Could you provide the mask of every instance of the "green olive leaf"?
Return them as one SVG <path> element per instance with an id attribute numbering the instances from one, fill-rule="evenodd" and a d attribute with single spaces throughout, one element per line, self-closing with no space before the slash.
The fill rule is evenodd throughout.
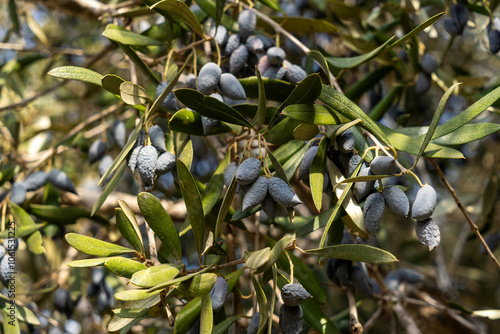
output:
<path id="1" fill-rule="evenodd" d="M 165 0 L 153 3 L 155 1 L 149 0 L 150 1 L 145 1 L 151 8 L 157 11 L 168 19 L 182 26 L 184 26 L 183 22 L 185 22 L 192 31 L 196 33 L 202 37 L 204 37 L 202 25 L 198 21 L 196 17 L 187 4 L 181 1 L 177 0 Z"/>
<path id="2" fill-rule="evenodd" d="M 293 137 L 298 140 L 306 141 L 310 140 L 315 137 L 319 134 L 319 129 L 317 125 L 304 123 L 297 126 L 293 131 Z"/>
<path id="3" fill-rule="evenodd" d="M 10 201 L 8 202 L 10 210 L 18 229 L 22 227 L 27 228 L 35 225 L 35 223 L 28 213 L 18 205 Z M 32 253 L 37 254 L 41 254 L 45 253 L 45 249 L 43 245 L 42 236 L 40 231 L 33 231 L 26 240 L 29 249 Z"/>
<path id="4" fill-rule="evenodd" d="M 149 80 L 157 85 L 160 83 L 158 79 L 154 73 L 151 69 L 137 53 L 133 48 L 132 46 L 127 45 L 120 43 L 115 43 L 118 44 L 120 48 L 132 61 L 137 67 Z"/>
<path id="5" fill-rule="evenodd" d="M 412 169 L 417 165 L 418 161 L 426 149 L 432 138 L 435 132 L 444 109 L 446 103 L 454 90 L 461 83 L 456 83 L 447 90 L 440 100 L 433 117 L 431 123 L 423 140 L 420 148 L 416 157 Z"/>
<path id="6" fill-rule="evenodd" d="M 204 132 L 203 128 L 200 114 L 196 112 L 186 109 L 181 109 L 172 115 L 169 121 L 169 128 L 171 131 L 180 132 L 191 135 L 204 136 Z M 223 123 L 219 123 L 210 133 L 212 135 L 230 132 L 232 129 Z"/>
<path id="7" fill-rule="evenodd" d="M 196 247 L 201 262 L 201 254 L 203 251 L 204 238 L 205 222 L 205 217 L 201 197 L 195 181 L 189 170 L 183 162 L 179 158 L 177 161 L 177 170 L 181 192 L 183 196 L 191 225 L 193 230 Z"/>
<path id="8" fill-rule="evenodd" d="M 203 94 L 193 89 L 177 89 L 174 93 L 177 98 L 186 106 L 194 110 L 203 116 L 233 124 L 254 128 L 253 126 L 246 118 L 233 108 L 215 98 Z"/>
<path id="9" fill-rule="evenodd" d="M 135 33 L 131 31 L 123 29 L 115 25 L 109 24 L 103 32 L 102 35 L 113 41 L 121 43 L 125 45 L 142 46 L 163 45 L 163 42 L 140 34 Z"/>
<path id="10" fill-rule="evenodd" d="M 372 246 L 360 244 L 341 244 L 339 245 L 330 246 L 322 248 L 306 250 L 306 253 L 323 257 L 327 257 L 355 261 L 373 263 L 390 263 L 398 261 L 396 257 L 387 251 Z"/>
<path id="11" fill-rule="evenodd" d="M 72 66 L 63 66 L 52 69 L 48 73 L 48 75 L 58 78 L 63 79 L 67 79 L 81 81 L 94 84 L 99 86 L 103 85 L 101 83 L 102 75 L 96 72 L 89 69 L 80 67 Z"/>
<path id="12" fill-rule="evenodd" d="M 149 288 L 172 280 L 178 275 L 179 271 L 182 266 L 178 265 L 166 264 L 160 264 L 137 272 L 132 275 L 131 279 L 131 283 L 141 287 L 147 287 Z"/>
<path id="13" fill-rule="evenodd" d="M 120 207 L 115 209 L 116 223 L 119 230 L 122 235 L 130 244 L 136 251 L 143 255 L 145 254 L 142 237 L 137 222 L 135 215 L 131 210 L 127 204 L 122 200 L 117 200 Z"/>
<path id="14" fill-rule="evenodd" d="M 145 89 L 140 86 L 128 81 L 125 81 L 120 84 L 120 96 L 122 100 L 126 103 L 130 105 L 141 105 L 150 102 L 150 99 Z"/>
<path id="15" fill-rule="evenodd" d="M 82 235 L 75 233 L 68 233 L 65 237 L 66 241 L 73 247 L 81 252 L 91 255 L 102 257 L 112 256 L 136 252 L 132 249 L 121 246 L 90 237 Z"/>
<path id="16" fill-rule="evenodd" d="M 256 113 L 252 121 L 252 124 L 257 127 L 263 124 L 266 118 L 267 112 L 267 99 L 265 93 L 265 87 L 262 81 L 262 78 L 257 66 L 255 66 L 255 70 L 258 82 L 258 108 Z"/>
<path id="17" fill-rule="evenodd" d="M 227 332 L 231 325 L 241 317 L 240 315 L 234 315 L 226 318 L 215 326 L 212 331 L 212 334 L 223 334 Z"/>
<path id="18" fill-rule="evenodd" d="M 107 260 L 104 265 L 109 272 L 116 276 L 126 277 L 127 278 L 131 278 L 133 274 L 139 271 L 147 269 L 147 267 L 142 263 L 128 258 L 120 257 L 114 257 Z"/>
<path id="19" fill-rule="evenodd" d="M 252 282 L 257 296 L 257 301 L 259 305 L 260 316 L 259 321 L 259 328 L 258 333 L 262 333 L 263 328 L 266 326 L 268 318 L 268 305 L 266 296 L 263 291 L 261 286 L 257 280 L 254 275 L 251 275 Z"/>
<path id="20" fill-rule="evenodd" d="M 125 80 L 118 76 L 114 74 L 108 74 L 104 76 L 103 76 L 101 80 L 102 86 L 103 88 L 112 93 L 119 96 L 120 94 L 120 86 Z"/>
<path id="21" fill-rule="evenodd" d="M 362 121 L 360 125 L 379 139 L 383 143 L 391 147 L 393 146 L 384 132 L 380 128 L 375 121 L 374 121 L 362 110 L 353 102 L 346 97 L 346 96 L 332 88 L 327 86 L 323 86 L 323 90 L 319 99 L 326 104 L 347 118 L 352 121 L 360 118 Z"/>
<path id="22" fill-rule="evenodd" d="M 280 102 L 285 101 L 292 92 L 294 90 L 295 86 L 289 82 L 273 79 L 263 77 L 261 80 L 263 85 L 265 89 L 265 93 L 267 100 L 278 101 Z M 244 88 L 248 98 L 258 98 L 259 84 L 259 79 L 255 76 L 239 79 L 240 82 Z"/>
<path id="23" fill-rule="evenodd" d="M 311 193 L 315 207 L 320 213 L 323 199 L 324 173 L 325 173 L 327 153 L 329 142 L 328 138 L 323 137 L 319 145 L 318 150 L 312 161 L 310 169 L 310 173 L 309 177 Z"/>
<path id="24" fill-rule="evenodd" d="M 36 217 L 53 223 L 62 225 L 73 224 L 80 218 L 88 218 L 97 222 L 101 224 L 105 225 L 109 224 L 109 220 L 101 215 L 91 215 L 91 212 L 84 208 L 76 207 L 63 207 L 55 205 L 30 204 L 30 212 Z"/>
<path id="25" fill-rule="evenodd" d="M 312 104 L 294 104 L 287 107 L 282 111 L 284 115 L 296 120 L 306 123 L 321 125 L 331 125 L 340 124 L 341 121 L 334 110 L 328 106 Z"/>
<path id="26" fill-rule="evenodd" d="M 182 259 L 182 250 L 179 237 L 171 218 L 159 200 L 152 194 L 146 192 L 142 192 L 137 196 L 137 200 L 139 208 L 149 226 L 154 232 L 157 237 L 162 241 L 164 247 L 168 249 L 169 253 L 173 255 L 176 260 L 180 262 Z"/>
<path id="27" fill-rule="evenodd" d="M 199 317 L 201 310 L 201 296 L 193 299 L 185 305 L 182 308 L 177 314 L 175 320 L 174 330 L 174 334 L 183 334 L 187 333 L 194 323 Z"/>
<path id="28" fill-rule="evenodd" d="M 122 150 L 118 155 L 109 168 L 101 178 L 97 184 L 100 185 L 107 180 L 107 179 L 120 165 L 126 158 L 128 154 L 133 148 L 138 137 L 144 121 L 144 116 L 142 116 L 140 121 L 136 126 L 134 130 L 127 141 L 127 142 Z M 114 184 L 114 182 L 118 182 L 119 178 L 118 176 L 116 180 L 113 176 L 112 182 L 111 180 L 105 190 L 111 192 L 114 186 L 108 189 L 109 184 Z M 97 210 L 100 206 L 94 205 L 92 212 L 93 216 Z M 119 175 L 122 168 L 125 170 L 126 164 L 124 164 L 116 175 Z M 99 198 L 98 202 L 103 201 L 105 200 Z"/>
<path id="29" fill-rule="evenodd" d="M 67 265 L 72 268 L 78 268 L 95 267 L 104 265 L 105 262 L 111 258 L 109 257 L 104 257 L 102 258 L 95 258 L 80 260 L 75 260 L 68 263 Z"/>
<path id="30" fill-rule="evenodd" d="M 435 132 L 433 136 L 433 139 L 439 138 L 452 132 L 456 130 L 465 125 L 475 118 L 500 98 L 500 87 L 498 87 L 486 95 L 462 112 L 444 124 L 437 127 Z"/>
<path id="31" fill-rule="evenodd" d="M 22 238 L 30 235 L 35 232 L 44 227 L 48 223 L 42 223 L 38 224 L 28 225 L 23 225 L 15 228 L 15 237 L 18 238 Z M 0 233 L 0 238 L 6 238 L 10 236 L 9 234 L 10 230 L 5 230 L 1 232 Z"/>
<path id="32" fill-rule="evenodd" d="M 204 273 L 199 275 L 198 275 L 189 280 L 182 282 L 177 288 L 180 292 L 187 296 L 192 298 L 197 297 L 203 296 L 209 293 L 214 285 L 217 278 L 217 275 L 213 273 Z"/>
<path id="33" fill-rule="evenodd" d="M 267 247 L 260 250 L 252 252 L 245 252 L 245 263 L 247 267 L 251 269 L 254 273 L 258 273 L 263 271 L 264 267 L 270 259 L 271 251 L 270 247 Z"/>
<path id="34" fill-rule="evenodd" d="M 211 298 L 209 294 L 208 293 L 203 296 L 201 301 L 200 318 L 200 334 L 210 334 L 212 333 L 213 325 L 213 313 L 212 309 Z"/>
<path id="35" fill-rule="evenodd" d="M 114 295 L 117 300 L 124 301 L 137 301 L 146 299 L 151 297 L 160 293 L 161 291 L 146 292 L 148 291 L 141 289 L 133 289 L 131 290 L 127 290 L 118 292 Z"/>
<path id="36" fill-rule="evenodd" d="M 106 184 L 104 189 L 99 196 L 98 200 L 94 203 L 90 216 L 93 217 L 95 214 L 106 200 L 110 193 L 112 192 L 116 185 L 123 175 L 127 167 L 127 164 L 123 161 L 122 161 L 118 168 L 113 174 L 113 175 L 107 184 Z"/>
<path id="37" fill-rule="evenodd" d="M 304 80 L 300 81 L 293 91 L 289 95 L 286 99 L 280 106 L 273 117 L 274 118 L 270 121 L 269 128 L 273 128 L 273 126 L 278 122 L 278 117 L 285 108 L 293 104 L 306 104 L 315 102 L 321 94 L 322 90 L 322 83 L 319 74 L 314 73 L 307 76 Z"/>

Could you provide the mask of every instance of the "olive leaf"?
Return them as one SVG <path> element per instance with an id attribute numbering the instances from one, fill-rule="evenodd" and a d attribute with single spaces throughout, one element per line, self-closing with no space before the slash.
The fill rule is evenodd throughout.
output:
<path id="1" fill-rule="evenodd" d="M 119 230 L 122 235 L 132 246 L 136 251 L 143 255 L 145 254 L 144 249 L 142 237 L 137 222 L 135 215 L 131 210 L 127 204 L 122 200 L 117 200 L 120 207 L 115 209 L 116 221 L 117 226 Z"/>
<path id="2" fill-rule="evenodd" d="M 191 224 L 193 232 L 197 251 L 200 258 L 200 264 L 201 262 L 201 254 L 203 251 L 204 238 L 205 222 L 205 217 L 201 197 L 193 177 L 184 163 L 179 158 L 177 161 L 177 171 L 179 179 L 179 185 L 185 202 L 189 220 Z"/>
<path id="3" fill-rule="evenodd" d="M 105 260 L 104 265 L 108 271 L 117 276 L 125 277 L 127 278 L 131 278 L 133 274 L 139 271 L 147 269 L 147 267 L 142 263 L 128 258 L 122 257 L 115 257 Z"/>
<path id="4" fill-rule="evenodd" d="M 180 270 L 181 266 L 166 263 L 164 264 L 156 265 L 134 273 L 131 278 L 131 283 L 143 287 L 151 287 L 170 281 L 177 276 Z"/>
<path id="5" fill-rule="evenodd" d="M 324 176 L 326 164 L 327 152 L 329 141 L 327 137 L 323 137 L 319 145 L 318 150 L 312 162 L 310 170 L 310 177 L 309 175 L 311 193 L 315 207 L 319 211 L 321 210 L 323 197 Z"/>
<path id="6" fill-rule="evenodd" d="M 212 308 L 211 299 L 209 294 L 205 294 L 202 298 L 201 302 L 200 319 L 200 334 L 210 334 L 212 333 L 213 323 L 213 313 Z"/>
<path id="7" fill-rule="evenodd" d="M 179 237 L 171 218 L 159 200 L 152 194 L 146 192 L 142 192 L 137 196 L 137 200 L 139 208 L 149 226 L 154 232 L 157 237 L 162 241 L 163 246 L 167 248 L 169 252 L 174 258 L 180 262 L 182 259 L 182 250 Z"/>
<path id="8" fill-rule="evenodd" d="M 17 228 L 23 227 L 27 228 L 31 226 L 35 226 L 35 223 L 28 213 L 18 205 L 10 201 L 8 202 L 10 209 L 11 213 L 14 218 L 14 220 L 18 226 Z M 45 253 L 45 249 L 43 245 L 42 236 L 39 230 L 32 232 L 26 240 L 29 249 L 32 253 L 37 254 L 41 254 Z"/>
<path id="9" fill-rule="evenodd" d="M 101 86 L 101 81 L 102 75 L 96 72 L 86 68 L 73 66 L 62 66 L 50 70 L 47 74 L 54 77 L 62 79 L 68 79 L 86 82 Z"/>
<path id="10" fill-rule="evenodd" d="M 65 237 L 66 241 L 73 247 L 81 252 L 91 255 L 103 257 L 112 256 L 136 252 L 132 249 L 121 246 L 90 237 L 82 235 L 75 233 L 68 233 Z"/>
<path id="11" fill-rule="evenodd" d="M 306 253 L 320 256 L 355 261 L 373 263 L 390 263 L 398 261 L 396 257 L 389 252 L 376 247 L 360 244 L 342 244 L 316 249 L 306 250 Z"/>

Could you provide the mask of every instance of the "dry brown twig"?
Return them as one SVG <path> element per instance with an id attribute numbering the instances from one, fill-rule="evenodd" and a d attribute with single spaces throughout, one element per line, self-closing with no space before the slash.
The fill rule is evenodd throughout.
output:
<path id="1" fill-rule="evenodd" d="M 350 333 L 353 334 L 362 334 L 363 332 L 363 327 L 359 321 L 358 319 L 358 315 L 356 306 L 356 302 L 354 294 L 354 290 L 352 287 L 347 290 L 347 294 L 349 306 L 350 318 Z"/>
<path id="2" fill-rule="evenodd" d="M 458 197 L 455 191 L 446 178 L 439 166 L 433 158 L 427 158 L 432 163 L 438 174 L 441 180 L 449 192 L 452 196 L 458 207 L 464 216 L 469 225 L 472 230 L 476 235 L 481 243 L 484 247 L 488 254 L 495 264 L 500 271 L 500 264 L 498 260 L 493 253 L 485 241 L 480 232 L 478 227 L 472 220 L 469 215 L 464 206 Z"/>

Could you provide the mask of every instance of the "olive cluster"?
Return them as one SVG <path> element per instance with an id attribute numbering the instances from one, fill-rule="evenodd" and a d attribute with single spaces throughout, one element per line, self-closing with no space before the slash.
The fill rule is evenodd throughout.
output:
<path id="1" fill-rule="evenodd" d="M 223 50 L 223 55 L 229 57 L 229 72 L 237 76 L 247 65 L 257 65 L 260 73 L 265 77 L 273 79 L 286 80 L 293 83 L 297 83 L 306 77 L 306 72 L 299 66 L 286 61 L 286 53 L 281 47 L 276 47 L 273 40 L 267 36 L 260 34 L 255 34 L 255 30 L 257 19 L 256 15 L 252 10 L 246 9 L 241 11 L 238 17 L 238 21 L 239 29 L 238 33 L 229 35 L 227 29 L 222 26 L 212 28 L 211 33 L 215 40 Z"/>
<path id="2" fill-rule="evenodd" d="M 138 171 L 146 191 L 153 191 L 156 176 L 165 174 L 173 171 L 176 165 L 176 155 L 166 150 L 165 135 L 161 127 L 157 125 L 154 125 L 150 127 L 149 126 L 147 136 L 145 131 L 141 130 L 132 150 L 128 158 L 128 167 L 133 172 L 137 169 Z M 146 138 L 148 135 L 151 146 L 146 144 Z"/>
<path id="3" fill-rule="evenodd" d="M 396 186 L 386 186 L 377 192 L 370 194 L 366 199 L 363 210 L 365 223 L 368 230 L 374 237 L 384 213 L 384 208 L 388 207 L 394 214 L 406 217 L 410 216 L 410 204 L 408 198 L 402 189 Z M 433 187 L 429 185 L 423 185 L 418 191 L 415 199 L 411 207 L 411 218 L 416 220 L 415 228 L 417 236 L 421 242 L 431 250 L 439 244 L 440 240 L 440 233 L 437 224 L 430 218 L 436 206 L 437 200 L 437 196 Z M 369 167 L 369 171 L 366 175 L 392 175 L 396 173 L 398 169 L 395 159 L 389 156 L 378 156 L 373 159 Z M 355 185 L 355 195 L 360 183 L 362 189 L 374 188 L 366 185 L 367 182 L 357 182 Z M 372 191 L 369 190 L 357 195 L 358 201 Z"/>
<path id="4" fill-rule="evenodd" d="M 10 199 L 15 204 L 21 205 L 27 200 L 27 192 L 36 191 L 44 186 L 49 182 L 58 189 L 76 194 L 77 194 L 75 187 L 73 183 L 66 173 L 58 169 L 53 169 L 48 173 L 42 171 L 38 171 L 31 174 L 22 181 L 17 181 L 12 184 Z"/>
<path id="5" fill-rule="evenodd" d="M 212 97 L 217 99 L 224 103 L 222 95 L 212 91 L 214 91 L 217 87 L 223 95 L 232 100 L 246 100 L 246 94 L 243 87 L 236 77 L 230 73 L 223 73 L 220 67 L 216 64 L 212 62 L 208 62 L 201 68 L 198 76 L 196 88 L 201 93 L 207 95 L 208 93 Z M 211 133 L 220 123 L 220 121 L 209 118 L 210 117 L 201 116 L 204 134 L 207 135 Z"/>
<path id="6" fill-rule="evenodd" d="M 415 230 L 420 241 L 431 250 L 440 243 L 440 232 L 436 223 L 430 218 L 436 206 L 437 196 L 433 187 L 429 185 L 422 185 L 418 192 L 410 210 L 410 202 L 404 191 L 397 186 L 382 186 L 379 180 L 375 180 L 354 182 L 353 193 L 358 202 L 365 200 L 363 210 L 365 225 L 371 235 L 375 236 L 383 216 L 386 207 L 396 215 L 405 217 L 409 216 L 416 221 Z M 354 151 L 355 143 L 353 133 L 348 130 L 335 137 L 335 146 L 330 146 L 329 157 L 347 178 L 358 176 L 385 175 L 394 175 L 401 172 L 397 162 L 392 156 L 377 156 L 368 164 Z M 308 186 L 308 181 L 311 164 L 318 150 L 317 146 L 311 146 L 304 156 L 299 171 L 299 178 Z M 354 174 L 359 165 L 359 173 Z M 435 68 L 426 63 L 429 69 Z M 324 189 L 329 186 L 325 182 Z M 327 182 L 326 172 L 324 180 Z"/>
<path id="7" fill-rule="evenodd" d="M 280 307 L 279 318 L 279 324 L 280 328 L 284 334 L 298 334 L 302 331 L 303 313 L 300 305 L 307 299 L 312 297 L 302 285 L 294 283 L 296 284 L 287 284 L 282 287 L 281 292 L 281 296 L 284 304 Z"/>
<path id="8" fill-rule="evenodd" d="M 224 181 L 227 187 L 234 177 L 240 188 L 244 193 L 242 205 L 242 211 L 251 209 L 261 204 L 264 211 L 271 220 L 274 220 L 276 214 L 277 204 L 287 207 L 292 207 L 302 203 L 297 195 L 285 181 L 278 177 L 274 176 L 269 177 L 265 176 L 259 176 L 262 168 L 262 162 L 257 158 L 248 158 L 242 162 L 239 166 L 234 162 L 230 163 L 226 169 L 224 175 Z"/>

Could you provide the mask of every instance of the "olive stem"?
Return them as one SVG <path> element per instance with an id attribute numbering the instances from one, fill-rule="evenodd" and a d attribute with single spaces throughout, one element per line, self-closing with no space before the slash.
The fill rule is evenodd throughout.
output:
<path id="1" fill-rule="evenodd" d="M 289 262 L 290 270 L 290 283 L 294 284 L 294 266 L 290 256 L 286 250 L 284 252 Z"/>
<path id="2" fill-rule="evenodd" d="M 490 248 L 485 241 L 482 236 L 477 225 L 473 222 L 462 203 L 458 197 L 455 191 L 446 178 L 439 166 L 432 157 L 427 159 L 432 163 L 436 170 L 441 180 L 447 189 L 450 194 L 451 194 L 457 205 L 460 210 L 469 224 L 472 230 L 476 235 L 495 264 L 500 271 L 500 264 L 498 260 L 493 253 Z"/>
<path id="3" fill-rule="evenodd" d="M 378 147 L 388 156 L 392 156 L 380 142 L 375 136 L 370 133 L 371 132 L 366 131 L 367 134 L 370 138 L 376 145 Z M 393 159 L 394 158 L 395 160 L 397 165 L 400 169 L 401 171 L 405 171 L 408 169 L 401 165 L 397 159 L 397 152 L 392 146 L 388 148 L 394 153 Z"/>
<path id="4" fill-rule="evenodd" d="M 407 170 L 407 173 L 412 175 L 416 180 L 421 188 L 422 187 L 424 186 L 418 176 L 410 170 Z"/>
<path id="5" fill-rule="evenodd" d="M 221 60 L 221 55 L 220 48 L 216 40 L 214 40 L 215 48 L 216 48 L 217 58 L 217 64 L 220 68 Z"/>

